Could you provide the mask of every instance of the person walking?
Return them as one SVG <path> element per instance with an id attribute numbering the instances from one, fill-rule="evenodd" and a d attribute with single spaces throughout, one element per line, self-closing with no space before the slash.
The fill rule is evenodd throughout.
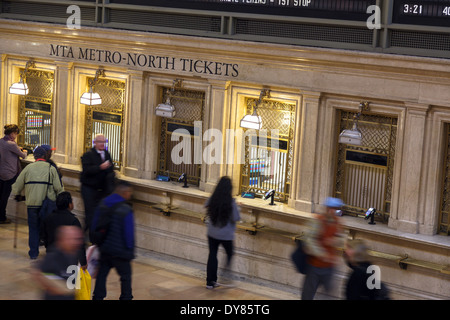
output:
<path id="1" fill-rule="evenodd" d="M 70 225 L 78 227 L 82 230 L 81 224 L 75 215 L 71 212 L 74 207 L 71 194 L 66 191 L 64 191 L 57 195 L 56 202 L 56 206 L 57 210 L 48 215 L 43 221 L 41 231 L 41 239 L 43 240 L 47 253 L 53 249 L 56 237 L 56 230 L 61 226 L 66 225 Z M 87 265 L 85 245 L 80 246 L 79 258 L 79 262 L 82 269 L 86 269 Z"/>
<path id="2" fill-rule="evenodd" d="M 20 158 L 27 158 L 27 151 L 19 147 L 15 141 L 20 131 L 18 126 L 14 124 L 9 124 L 4 126 L 4 137 L 0 139 L 0 224 L 6 224 L 11 223 L 11 220 L 7 218 L 6 211 L 8 200 L 12 190 L 12 186 L 16 180 L 21 170 Z"/>
<path id="3" fill-rule="evenodd" d="M 376 285 L 372 285 L 369 278 L 372 274 L 370 267 L 373 266 L 370 260 L 367 246 L 364 240 L 358 239 L 353 239 L 346 242 L 343 256 L 346 263 L 351 270 L 351 272 L 347 280 L 345 287 L 345 298 L 348 300 L 390 300 L 389 294 L 389 290 L 385 284 L 381 282 Z"/>
<path id="4" fill-rule="evenodd" d="M 41 221 L 40 210 L 43 202 L 46 197 L 55 202 L 58 194 L 64 190 L 60 182 L 58 174 L 55 168 L 50 165 L 45 159 L 46 151 L 40 146 L 34 149 L 34 153 L 35 162 L 28 165 L 21 172 L 12 186 L 12 194 L 19 195 L 25 188 L 25 200 L 27 207 L 27 211 L 29 231 L 29 247 L 30 249 L 28 253 L 31 259 L 36 259 L 39 254 L 39 248 Z"/>
<path id="5" fill-rule="evenodd" d="M 234 253 L 233 242 L 235 236 L 236 222 L 240 220 L 240 215 L 238 207 L 232 196 L 232 184 L 229 177 L 224 176 L 219 181 L 213 193 L 206 203 L 207 213 L 207 232 L 209 251 L 207 266 L 206 289 L 212 289 L 221 285 L 217 282 L 218 260 L 217 256 L 219 245 L 222 245 L 225 250 L 227 257 L 225 269 L 228 273 L 230 267 L 232 258 Z M 228 284 L 223 282 L 221 284 Z M 223 279 L 227 282 L 227 279 Z"/>
<path id="6" fill-rule="evenodd" d="M 307 261 L 308 267 L 304 280 L 301 296 L 302 300 L 313 300 L 319 285 L 323 285 L 326 291 L 330 292 L 332 288 L 332 277 L 334 273 L 334 268 L 337 263 L 338 253 L 338 249 L 343 243 L 342 231 L 336 211 L 340 209 L 343 205 L 343 201 L 338 198 L 328 197 L 325 202 L 326 209 L 324 213 L 319 215 L 317 219 L 312 220 L 312 223 L 306 234 L 304 242 L 305 246 L 305 250 L 308 255 Z"/>
<path id="7" fill-rule="evenodd" d="M 135 233 L 134 216 L 132 208 L 127 202 L 132 197 L 132 188 L 130 184 L 124 181 L 119 181 L 113 193 L 102 200 L 95 213 L 92 223 L 92 228 L 93 232 L 98 231 L 104 235 L 100 241 L 97 237 L 93 237 L 94 243 L 98 245 L 100 253 L 100 261 L 93 296 L 93 300 L 102 300 L 107 296 L 106 283 L 107 277 L 111 268 L 115 268 L 120 277 L 121 287 L 121 291 L 120 300 L 133 300 L 131 279 L 132 275 L 131 262 L 135 255 Z"/>
<path id="8" fill-rule="evenodd" d="M 96 207 L 97 207 L 101 199 L 102 199 L 111 193 L 115 175 L 111 157 L 105 147 L 106 139 L 104 135 L 99 134 L 94 137 L 94 147 L 90 150 L 83 154 L 81 158 L 82 162 L 82 171 L 80 176 L 81 186 L 81 194 L 83 199 L 85 211 L 85 231 L 89 232 Z"/>
<path id="9" fill-rule="evenodd" d="M 32 269 L 32 277 L 42 288 L 44 292 L 44 299 L 49 300 L 75 300 L 75 292 L 74 288 L 69 287 L 70 278 L 73 278 L 72 285 L 75 280 L 77 271 L 78 255 L 80 248 L 83 244 L 83 231 L 77 226 L 62 225 L 56 229 L 55 240 L 55 246 L 53 250 L 47 253 L 41 262 L 36 264 Z"/>

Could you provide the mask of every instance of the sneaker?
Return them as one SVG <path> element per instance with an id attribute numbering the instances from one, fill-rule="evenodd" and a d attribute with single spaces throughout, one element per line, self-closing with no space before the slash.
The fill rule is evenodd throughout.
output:
<path id="1" fill-rule="evenodd" d="M 221 285 L 216 282 L 212 282 L 211 284 L 207 284 L 206 287 L 208 289 L 213 289 L 220 286 Z"/>

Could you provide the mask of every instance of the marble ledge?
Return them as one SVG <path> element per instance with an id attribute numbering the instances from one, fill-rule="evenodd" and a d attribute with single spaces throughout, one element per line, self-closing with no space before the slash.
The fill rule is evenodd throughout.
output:
<path id="1" fill-rule="evenodd" d="M 354 230 L 359 232 L 375 234 L 407 241 L 449 249 L 450 249 L 450 236 L 436 235 L 428 235 L 404 232 L 388 227 L 388 225 L 380 222 L 374 225 L 369 225 L 367 220 L 365 220 L 361 217 L 343 216 L 341 222 L 345 229 Z M 206 201 L 211 194 L 207 192 L 200 190 L 196 187 L 183 188 L 181 183 L 160 181 L 128 177 L 117 173 L 117 177 L 133 184 L 137 186 L 158 189 L 159 191 L 186 196 L 198 198 Z M 300 219 L 307 220 L 314 219 L 318 213 L 305 212 L 290 207 L 286 204 L 280 203 L 275 203 L 275 205 L 269 205 L 269 200 L 240 198 L 241 197 L 234 197 L 242 209 L 248 210 L 263 211 L 275 214 L 288 216 L 290 217 L 295 216 Z M 58 166 L 65 171 L 70 171 L 74 173 L 79 173 L 82 165 L 58 164 Z M 24 162 L 34 162 L 33 156 L 28 156 Z"/>

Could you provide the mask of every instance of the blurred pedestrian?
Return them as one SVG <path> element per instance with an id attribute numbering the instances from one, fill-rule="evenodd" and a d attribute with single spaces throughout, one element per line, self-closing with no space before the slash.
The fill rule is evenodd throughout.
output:
<path id="1" fill-rule="evenodd" d="M 4 224 L 11 223 L 11 220 L 6 217 L 6 209 L 12 186 L 16 180 L 21 170 L 20 158 L 27 158 L 27 151 L 19 147 L 15 141 L 20 131 L 18 126 L 14 124 L 9 124 L 4 126 L 4 137 L 0 139 L 0 224 Z"/>
<path id="2" fill-rule="evenodd" d="M 62 178 L 62 174 L 60 170 L 57 166 L 55 162 L 51 159 L 53 151 L 57 149 L 56 148 L 52 148 L 51 146 L 47 144 L 44 144 L 40 146 L 47 152 L 45 157 L 46 161 L 52 165 L 57 170 L 60 180 L 60 181 L 63 186 Z"/>
<path id="3" fill-rule="evenodd" d="M 41 262 L 32 268 L 32 276 L 35 281 L 40 284 L 44 291 L 44 298 L 47 300 L 74 300 L 75 296 L 75 287 L 77 265 L 78 261 L 78 255 L 80 248 L 83 244 L 83 232 L 78 226 L 69 226 L 65 225 L 57 228 L 55 238 L 56 240 L 54 249 L 47 253 Z"/>
<path id="4" fill-rule="evenodd" d="M 41 237 L 48 252 L 52 250 L 54 246 L 56 231 L 60 226 L 66 225 L 70 225 L 78 227 L 82 230 L 81 224 L 75 215 L 71 212 L 74 207 L 71 195 L 68 191 L 64 191 L 57 195 L 56 204 L 57 210 L 50 214 L 43 220 L 41 232 Z M 87 269 L 86 251 L 84 241 L 82 246 L 80 246 L 79 258 L 79 262 L 82 269 Z"/>
<path id="5" fill-rule="evenodd" d="M 114 193 L 102 200 L 96 211 L 92 225 L 93 230 L 99 230 L 104 233 L 104 238 L 99 242 L 97 242 L 100 252 L 100 264 L 96 279 L 95 287 L 93 295 L 93 300 L 103 300 L 107 295 L 106 284 L 107 277 L 111 268 L 115 268 L 120 277 L 121 285 L 121 291 L 120 300 L 130 300 L 133 298 L 131 280 L 132 276 L 131 261 L 135 256 L 135 233 L 134 216 L 132 208 L 127 202 L 132 197 L 132 188 L 130 184 L 124 181 L 120 181 L 115 188 Z"/>
<path id="6" fill-rule="evenodd" d="M 341 227 L 337 214 L 337 210 L 340 210 L 343 205 L 342 199 L 328 197 L 325 203 L 326 208 L 324 213 L 318 215 L 317 219 L 312 220 L 311 226 L 308 230 L 304 240 L 305 250 L 308 255 L 308 268 L 304 280 L 302 291 L 302 300 L 313 300 L 319 285 L 323 285 L 327 292 L 331 291 L 332 287 L 332 279 L 334 272 L 334 268 L 337 263 L 338 253 L 338 248 L 342 246 L 343 240 Z"/>
<path id="7" fill-rule="evenodd" d="M 389 300 L 389 293 L 387 288 L 380 280 L 378 289 L 376 286 L 369 286 L 370 279 L 368 278 L 372 275 L 372 271 L 368 268 L 373 265 L 370 261 L 367 245 L 364 240 L 358 239 L 346 241 L 343 257 L 346 263 L 352 270 L 348 278 L 345 288 L 345 296 L 347 300 Z"/>
<path id="8" fill-rule="evenodd" d="M 232 195 L 232 184 L 229 177 L 224 176 L 219 181 L 213 193 L 206 203 L 207 213 L 207 232 L 209 251 L 207 266 L 206 289 L 212 289 L 223 284 L 228 284 L 229 279 L 222 279 L 220 284 L 217 280 L 218 262 L 217 256 L 219 245 L 222 245 L 225 250 L 227 257 L 225 269 L 229 273 L 232 258 L 234 253 L 233 242 L 235 236 L 236 222 L 240 220 L 240 215 L 238 207 Z"/>
<path id="9" fill-rule="evenodd" d="M 83 199 L 85 211 L 85 230 L 89 232 L 96 207 L 97 207 L 101 199 L 102 199 L 111 193 L 114 181 L 114 168 L 110 154 L 105 148 L 106 140 L 105 136 L 101 134 L 97 134 L 94 139 L 94 147 L 82 155 L 82 171 L 80 176 L 81 186 L 81 194 Z"/>
<path id="10" fill-rule="evenodd" d="M 46 197 L 55 202 L 58 194 L 64 190 L 60 182 L 57 170 L 45 161 L 46 151 L 40 146 L 35 148 L 34 152 L 35 162 L 26 166 L 19 175 L 16 181 L 12 186 L 12 193 L 18 196 L 25 188 L 25 200 L 27 207 L 29 234 L 29 255 L 31 259 L 36 259 L 39 254 L 39 248 L 41 221 L 40 210 L 43 202 Z"/>

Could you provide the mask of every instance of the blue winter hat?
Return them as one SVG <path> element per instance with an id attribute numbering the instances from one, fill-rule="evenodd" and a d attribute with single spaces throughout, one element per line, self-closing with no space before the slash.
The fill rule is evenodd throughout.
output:
<path id="1" fill-rule="evenodd" d="M 344 204 L 342 200 L 338 198 L 328 197 L 325 202 L 325 206 L 333 208 L 341 208 Z"/>

